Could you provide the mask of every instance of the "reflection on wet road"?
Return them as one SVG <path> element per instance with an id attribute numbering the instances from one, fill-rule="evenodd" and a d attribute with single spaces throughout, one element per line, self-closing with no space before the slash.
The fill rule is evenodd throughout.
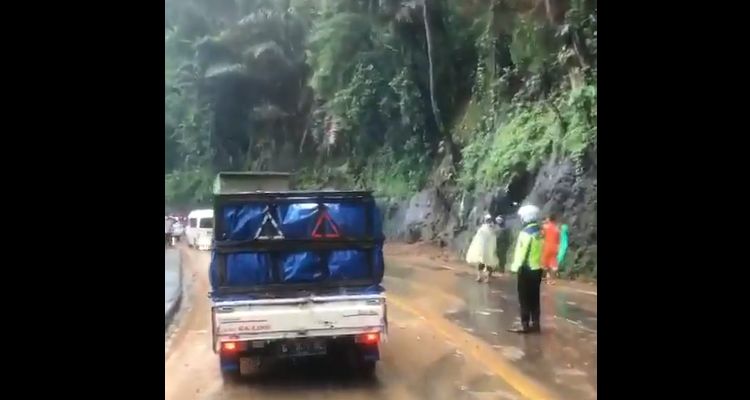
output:
<path id="1" fill-rule="evenodd" d="M 538 336 L 519 336 L 505 331 L 516 321 L 518 314 L 513 279 L 501 279 L 489 284 L 476 284 L 465 266 L 436 262 L 425 257 L 392 254 L 387 257 L 385 285 L 389 296 L 389 334 L 374 380 L 365 380 L 352 376 L 334 360 L 310 360 L 293 365 L 283 364 L 270 367 L 260 375 L 245 381 L 224 383 L 219 375 L 217 356 L 211 351 L 207 273 L 209 253 L 183 249 L 184 268 L 187 276 L 192 276 L 191 294 L 168 341 L 166 356 L 165 395 L 167 400 L 264 398 L 277 399 L 500 399 L 545 398 L 596 399 L 596 297 L 558 288 L 545 288 L 543 297 L 544 333 Z M 555 395 L 538 395 L 544 392 L 536 386 L 547 388 Z"/>
<path id="2" fill-rule="evenodd" d="M 519 324 L 519 312 L 514 278 L 506 276 L 498 277 L 488 284 L 479 284 L 474 281 L 475 276 L 468 266 L 412 255 L 419 252 L 391 252 L 389 259 L 387 284 L 407 290 L 409 286 L 429 284 L 434 302 L 445 306 L 443 315 L 473 335 L 488 343 L 503 357 L 524 373 L 552 389 L 563 398 L 580 399 L 596 399 L 597 361 L 596 355 L 597 337 L 597 312 L 595 291 L 579 289 L 561 282 L 554 286 L 542 285 L 542 334 L 529 336 L 509 333 L 507 329 Z M 435 272 L 434 265 L 442 265 L 447 268 L 442 272 Z"/>

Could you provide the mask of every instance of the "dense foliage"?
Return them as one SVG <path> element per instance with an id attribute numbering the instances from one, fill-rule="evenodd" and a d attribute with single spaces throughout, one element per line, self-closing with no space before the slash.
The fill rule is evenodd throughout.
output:
<path id="1" fill-rule="evenodd" d="M 165 180 L 168 203 L 190 205 L 207 201 L 211 178 L 217 170 L 238 169 L 294 171 L 303 186 L 368 187 L 388 196 L 413 194 L 434 179 L 449 180 L 468 191 L 494 187 L 522 169 L 532 171 L 551 156 L 581 160 L 596 149 L 597 53 L 596 0 L 165 0 Z"/>

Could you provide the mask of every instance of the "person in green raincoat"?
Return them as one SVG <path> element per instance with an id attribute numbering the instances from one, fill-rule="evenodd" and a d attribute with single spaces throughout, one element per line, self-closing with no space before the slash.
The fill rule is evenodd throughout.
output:
<path id="1" fill-rule="evenodd" d="M 523 205 L 517 212 L 523 225 L 521 231 L 517 237 L 513 259 L 510 269 L 512 273 L 517 274 L 517 290 L 520 308 L 521 328 L 513 328 L 508 331 L 524 334 L 541 332 L 541 313 L 540 288 L 543 274 L 542 263 L 542 255 L 543 239 L 541 229 L 538 222 L 539 208 L 533 205 Z"/>
<path id="2" fill-rule="evenodd" d="M 559 248 L 557 256 L 558 266 L 563 267 L 563 261 L 566 255 L 568 249 L 569 241 L 568 224 L 562 224 L 560 231 L 561 232 L 560 237 L 560 241 Z"/>

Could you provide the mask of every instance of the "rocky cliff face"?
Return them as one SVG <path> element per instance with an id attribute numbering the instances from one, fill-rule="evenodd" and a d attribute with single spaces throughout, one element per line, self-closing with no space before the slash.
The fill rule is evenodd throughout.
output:
<path id="1" fill-rule="evenodd" d="M 503 215 L 515 237 L 519 224 L 515 213 L 520 205 L 530 203 L 539 205 L 544 216 L 553 211 L 561 215 L 563 222 L 568 224 L 570 229 L 570 248 L 562 276 L 573 277 L 583 276 L 596 279 L 597 234 L 596 230 L 597 196 L 596 156 L 592 155 L 592 160 L 585 165 L 577 165 L 569 160 L 550 160 L 535 173 L 520 173 L 510 182 L 487 191 L 463 192 L 451 185 L 436 185 L 426 188 L 409 199 L 381 199 L 381 206 L 384 213 L 386 234 L 389 239 L 409 242 L 428 241 L 449 249 L 463 257 L 483 215 L 488 212 L 493 215 Z"/>

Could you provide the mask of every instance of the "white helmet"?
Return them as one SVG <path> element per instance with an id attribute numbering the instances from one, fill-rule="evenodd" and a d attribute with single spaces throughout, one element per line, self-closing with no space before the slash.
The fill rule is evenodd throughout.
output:
<path id="1" fill-rule="evenodd" d="M 484 223 L 488 223 L 492 222 L 492 218 L 490 214 L 488 213 L 486 214 L 485 214 L 483 219 Z"/>
<path id="2" fill-rule="evenodd" d="M 517 213 L 523 223 L 527 223 L 532 222 L 537 220 L 540 211 L 539 208 L 533 205 L 525 205 L 520 207 Z"/>

